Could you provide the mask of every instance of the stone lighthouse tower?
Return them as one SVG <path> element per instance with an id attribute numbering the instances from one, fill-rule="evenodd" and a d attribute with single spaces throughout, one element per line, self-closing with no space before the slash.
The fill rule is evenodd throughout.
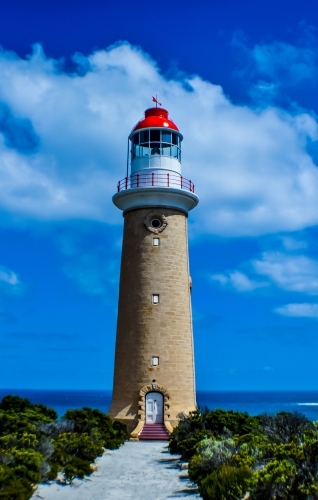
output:
<path id="1" fill-rule="evenodd" d="M 198 198 L 194 191 L 194 184 L 181 175 L 181 145 L 183 137 L 175 123 L 168 117 L 168 111 L 158 106 L 145 110 L 145 117 L 138 122 L 129 135 L 130 153 L 130 169 L 124 179 L 118 182 L 117 192 L 113 197 L 114 204 L 123 211 L 124 227 L 119 296 L 113 393 L 110 415 L 126 424 L 132 438 L 142 438 L 146 430 L 159 428 L 171 430 L 178 422 L 179 415 L 194 410 L 196 405 L 191 304 L 191 280 L 189 272 L 187 222 L 188 212 L 198 204 Z"/>

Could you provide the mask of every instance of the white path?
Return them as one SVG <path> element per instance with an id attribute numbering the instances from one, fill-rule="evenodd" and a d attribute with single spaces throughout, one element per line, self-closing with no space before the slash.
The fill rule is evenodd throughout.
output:
<path id="1" fill-rule="evenodd" d="M 32 500 L 38 500 L 42 498 L 46 500 L 141 500 L 192 499 L 201 498 L 196 490 L 195 485 L 188 480 L 186 470 L 180 468 L 178 457 L 170 455 L 164 442 L 128 442 L 118 450 L 107 452 L 98 461 L 98 470 L 91 475 L 88 480 L 76 480 L 73 485 L 64 486 L 54 483 L 47 485 L 40 485 L 33 495 Z"/>

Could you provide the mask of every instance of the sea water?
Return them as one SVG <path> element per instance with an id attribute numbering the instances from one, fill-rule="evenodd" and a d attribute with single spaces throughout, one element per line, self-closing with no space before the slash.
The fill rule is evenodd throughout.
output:
<path id="1" fill-rule="evenodd" d="M 197 403 L 199 407 L 207 407 L 211 409 L 222 408 L 220 409 L 247 412 L 252 415 L 256 415 L 264 413 L 274 414 L 280 411 L 297 412 L 301 413 L 311 420 L 318 420 L 318 391 L 203 391 L 197 390 Z M 32 403 L 41 403 L 47 406 L 54 408 L 60 416 L 64 415 L 67 409 L 72 409 L 85 407 L 96 408 L 104 412 L 108 412 L 111 401 L 111 391 L 103 390 L 92 390 L 88 391 L 74 390 L 49 390 L 15 389 L 0 389 L 0 400 L 7 394 L 17 395 L 21 397 L 30 399 Z"/>

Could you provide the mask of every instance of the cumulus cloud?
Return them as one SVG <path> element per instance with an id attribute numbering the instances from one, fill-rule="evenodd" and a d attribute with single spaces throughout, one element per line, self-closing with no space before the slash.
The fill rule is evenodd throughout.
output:
<path id="1" fill-rule="evenodd" d="M 0 53 L 0 103 L 0 211 L 15 219 L 42 220 L 89 219 L 113 223 L 121 220 L 111 201 L 117 181 L 125 175 L 127 137 L 132 127 L 142 116 L 142 111 L 151 105 L 151 96 L 156 92 L 184 135 L 183 152 L 183 171 L 185 176 L 192 179 L 202 202 L 190 217 L 197 231 L 222 235 L 256 235 L 275 232 L 296 230 L 318 223 L 318 171 L 307 149 L 308 144 L 317 140 L 317 124 L 313 116 L 305 112 L 288 113 L 272 106 L 262 110 L 233 104 L 223 93 L 222 88 L 197 76 L 179 76 L 174 79 L 165 77 L 147 54 L 127 43 L 121 43 L 87 56 L 77 55 L 73 58 L 77 68 L 72 74 L 64 70 L 61 62 L 47 58 L 39 45 L 35 46 L 33 53 L 25 59 L 5 50 Z"/>
<path id="2" fill-rule="evenodd" d="M 9 296 L 17 296 L 22 294 L 24 290 L 24 286 L 15 272 L 6 267 L 0 265 L 0 295 Z"/>
<path id="3" fill-rule="evenodd" d="M 308 247 L 308 243 L 304 240 L 302 239 L 298 239 L 286 236 L 282 236 L 281 239 L 284 248 L 288 251 L 296 251 L 302 249 L 304 249 Z"/>
<path id="4" fill-rule="evenodd" d="M 251 52 L 252 57 L 259 73 L 272 79 L 278 81 L 284 81 L 285 85 L 296 85 L 301 81 L 310 79 L 317 71 L 316 67 L 317 60 L 316 51 L 311 47 L 299 47 L 283 42 L 276 41 L 270 44 L 255 45 Z"/>
<path id="5" fill-rule="evenodd" d="M 304 247 L 302 240 L 297 245 L 297 240 L 291 239 L 287 239 L 287 245 L 286 240 L 282 243 L 290 249 L 290 253 L 275 251 L 271 251 L 263 252 L 258 258 L 242 263 L 240 267 L 247 269 L 246 274 L 238 270 L 232 270 L 222 273 L 213 275 L 211 279 L 223 286 L 227 286 L 240 292 L 252 291 L 261 288 L 273 286 L 285 291 L 292 292 L 297 292 L 309 295 L 318 295 L 318 261 L 305 255 L 299 255 L 294 252 Z"/>
<path id="6" fill-rule="evenodd" d="M 308 303 L 291 303 L 274 309 L 275 312 L 283 316 L 298 317 L 318 318 L 318 304 Z"/>
<path id="7" fill-rule="evenodd" d="M 244 86 L 247 93 L 261 105 L 272 101 L 289 103 L 295 106 L 295 92 L 300 89 L 310 88 L 311 93 L 318 79 L 317 51 L 318 41 L 314 31 L 311 27 L 302 22 L 300 39 L 294 45 L 281 41 L 276 41 L 249 46 L 242 32 L 237 32 L 233 38 L 232 44 L 238 51 L 241 57 L 240 66 L 235 72 Z"/>
<path id="8" fill-rule="evenodd" d="M 218 282 L 222 285 L 226 285 L 238 291 L 243 292 L 253 291 L 258 288 L 263 288 L 264 286 L 268 286 L 268 283 L 255 281 L 251 280 L 247 275 L 239 271 L 233 271 L 225 274 L 218 274 L 212 275 L 211 279 Z"/>
<path id="9" fill-rule="evenodd" d="M 252 262 L 253 267 L 256 273 L 267 278 L 278 287 L 287 291 L 300 292 L 312 295 L 318 295 L 318 261 L 303 255 L 289 255 L 279 252 L 264 252 L 261 259 L 257 259 Z"/>

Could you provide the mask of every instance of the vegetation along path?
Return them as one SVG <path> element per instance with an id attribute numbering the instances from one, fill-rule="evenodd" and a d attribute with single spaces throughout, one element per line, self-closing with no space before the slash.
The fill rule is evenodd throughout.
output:
<path id="1" fill-rule="evenodd" d="M 147 442 L 128 442 L 117 450 L 108 451 L 100 458 L 96 460 L 98 468 L 88 479 L 81 480 L 75 479 L 72 485 L 62 485 L 54 482 L 48 485 L 41 483 L 31 499 L 36 500 L 43 498 L 47 500 L 147 500 L 151 498 L 158 500 L 174 499 L 190 499 L 201 498 L 195 487 L 188 479 L 186 469 L 180 469 L 181 463 L 178 456 L 170 454 L 166 443 L 158 441 L 151 441 Z"/>

